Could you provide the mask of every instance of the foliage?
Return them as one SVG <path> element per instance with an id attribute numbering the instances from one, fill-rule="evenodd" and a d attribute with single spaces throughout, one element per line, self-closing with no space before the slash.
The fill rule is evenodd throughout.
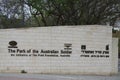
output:
<path id="1" fill-rule="evenodd" d="M 26 15 L 28 11 L 25 11 L 25 7 L 24 0 L 1 0 L 0 3 L 0 28 L 12 28 L 17 27 L 15 28 L 24 27 L 26 26 L 25 20 L 26 20 L 28 16 Z"/>
<path id="2" fill-rule="evenodd" d="M 20 19 L 13 18 L 9 18 L 6 16 L 0 16 L 1 21 L 2 25 L 1 23 L 0 28 L 5 28 L 3 29 L 8 28 L 19 28 L 23 26 L 21 23 L 22 23 L 22 20 Z"/>
<path id="3" fill-rule="evenodd" d="M 116 19 L 116 18 L 120 16 L 119 11 L 120 13 L 120 1 L 118 0 L 28 0 L 27 4 L 32 7 L 32 12 L 31 10 L 32 15 L 34 15 L 36 19 L 40 26 L 40 22 L 41 20 L 44 24 L 44 26 L 51 25 L 77 25 L 94 24 L 104 24 L 106 22 L 110 22 L 113 26 Z M 37 16 L 38 17 L 39 15 L 39 20 L 38 20 Z"/>
<path id="4" fill-rule="evenodd" d="M 1 0 L 0 5 L 0 26 L 2 25 L 4 27 L 0 27 L 0 28 L 12 28 L 10 27 L 9 26 L 9 22 L 11 22 L 11 20 L 15 20 L 21 23 L 17 24 L 19 25 L 13 24 L 14 25 L 10 24 L 14 27 L 16 27 L 20 25 L 20 27 L 33 26 L 42 26 L 67 25 L 83 25 L 100 24 L 105 24 L 106 22 L 110 22 L 111 25 L 115 25 L 114 24 L 116 20 L 116 19 L 120 17 L 120 1 L 118 0 Z M 4 16 L 6 16 L 6 19 L 1 18 Z M 4 21 L 5 19 L 6 21 L 6 22 Z"/>

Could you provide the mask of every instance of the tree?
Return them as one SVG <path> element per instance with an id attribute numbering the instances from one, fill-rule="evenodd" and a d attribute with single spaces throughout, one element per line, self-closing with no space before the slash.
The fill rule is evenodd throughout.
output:
<path id="1" fill-rule="evenodd" d="M 31 9 L 31 14 L 35 17 L 40 27 L 41 22 L 45 25 L 43 26 L 52 25 L 77 25 L 94 24 L 104 24 L 106 22 L 110 22 L 112 26 L 113 25 L 114 25 L 115 20 L 119 17 L 120 17 L 120 13 L 117 12 L 120 12 L 120 1 L 118 0 L 30 0 L 26 1 L 26 4 L 30 6 L 32 10 Z"/>
<path id="2" fill-rule="evenodd" d="M 1 0 L 0 3 L 0 22 L 1 26 L 0 24 L 1 27 L 0 28 L 8 28 L 17 27 L 15 28 L 25 27 L 26 25 L 25 21 L 27 20 L 28 16 L 31 16 L 27 13 L 30 11 L 26 11 L 26 6 L 24 2 L 26 1 L 23 0 Z M 16 23 L 13 23 L 11 22 L 15 22 L 16 21 Z M 14 19 L 15 21 L 13 21 Z M 20 23 L 17 23 L 18 22 Z"/>
<path id="3" fill-rule="evenodd" d="M 67 25 L 84 25 L 89 24 L 87 25 L 94 24 L 105 24 L 106 22 L 110 22 L 111 25 L 114 25 L 115 22 L 118 17 L 120 17 L 120 1 L 118 0 L 1 0 L 0 5 L 0 17 L 4 16 L 8 18 L 5 18 L 8 19 L 7 21 L 10 22 L 9 20 L 18 20 L 20 23 L 18 26 L 20 27 L 31 26 L 42 26 Z M 5 21 L 2 20 L 6 20 L 3 18 L 0 18 L 0 24 L 2 25 L 6 25 L 6 26 L 2 26 L 1 28 L 7 28 L 5 27 L 8 26 L 8 27 L 10 26 L 5 24 L 1 23 Z M 18 27 L 16 26 L 18 25 L 11 25 L 14 27 Z M 20 26 L 19 25 L 22 25 Z"/>

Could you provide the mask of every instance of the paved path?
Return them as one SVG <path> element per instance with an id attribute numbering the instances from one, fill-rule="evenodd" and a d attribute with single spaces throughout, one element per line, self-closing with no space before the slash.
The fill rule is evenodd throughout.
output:
<path id="1" fill-rule="evenodd" d="M 55 75 L 41 74 L 0 74 L 0 80 L 120 80 L 120 72 L 119 74 L 111 76 L 97 76 L 83 75 Z"/>

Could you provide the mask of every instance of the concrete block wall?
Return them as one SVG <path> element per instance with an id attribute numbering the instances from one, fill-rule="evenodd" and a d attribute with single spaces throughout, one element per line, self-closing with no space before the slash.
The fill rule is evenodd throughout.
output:
<path id="1" fill-rule="evenodd" d="M 112 41 L 112 65 L 113 69 L 112 67 L 113 71 L 112 70 L 113 74 L 117 74 L 118 72 L 118 38 L 113 38 Z"/>
<path id="2" fill-rule="evenodd" d="M 108 26 L 92 25 L 86 25 L 84 26 L 65 26 L 45 27 L 34 28 L 22 29 L 6 29 L 0 30 L 0 72 L 21 72 L 21 70 L 24 70 L 29 73 L 44 73 L 63 74 L 91 74 L 104 75 L 108 75 L 113 73 L 116 71 L 116 67 L 113 68 L 113 62 L 116 62 L 112 55 L 112 27 Z M 12 46 L 8 43 L 13 42 L 13 41 L 17 43 L 15 46 L 17 46 L 17 48 L 11 48 L 8 46 L 14 47 L 14 43 Z M 109 49 L 107 51 L 106 48 L 107 44 Z M 82 46 L 87 49 L 81 49 Z"/>

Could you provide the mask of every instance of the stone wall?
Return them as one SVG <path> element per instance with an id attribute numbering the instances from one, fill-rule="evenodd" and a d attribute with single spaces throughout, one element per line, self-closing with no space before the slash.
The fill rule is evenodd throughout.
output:
<path id="1" fill-rule="evenodd" d="M 112 27 L 108 26 L 90 25 L 92 26 L 71 26 L 41 27 L 37 28 L 19 29 L 1 29 L 0 32 L 0 72 L 20 72 L 23 70 L 29 73 L 39 73 L 68 74 L 90 74 L 103 75 L 107 75 L 112 74 L 117 72 L 116 67 L 112 65 L 117 65 L 117 62 L 113 55 L 112 50 Z M 118 54 L 116 53 L 115 53 L 113 54 Z"/>

